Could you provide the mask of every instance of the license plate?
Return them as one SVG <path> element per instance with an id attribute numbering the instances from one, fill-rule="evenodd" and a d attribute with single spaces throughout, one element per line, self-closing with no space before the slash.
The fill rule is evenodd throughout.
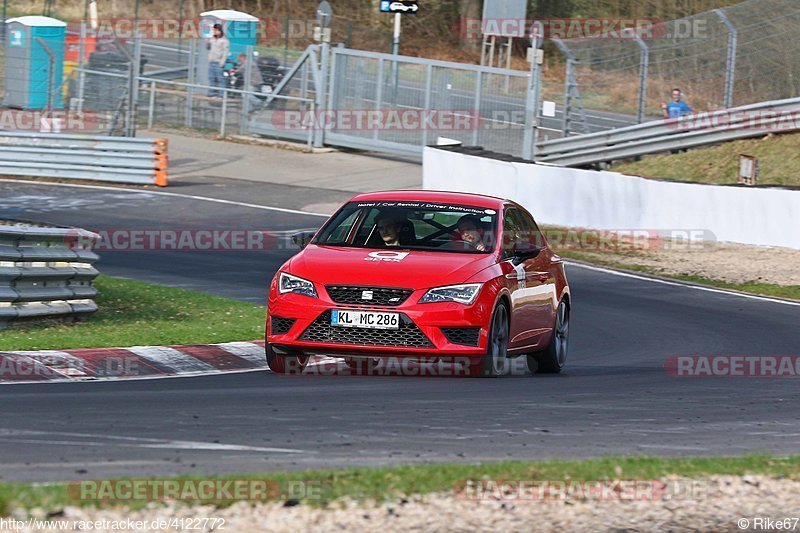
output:
<path id="1" fill-rule="evenodd" d="M 394 330 L 399 329 L 400 318 L 398 313 L 384 312 L 358 311 L 342 310 L 333 310 L 331 317 L 331 326 Z"/>

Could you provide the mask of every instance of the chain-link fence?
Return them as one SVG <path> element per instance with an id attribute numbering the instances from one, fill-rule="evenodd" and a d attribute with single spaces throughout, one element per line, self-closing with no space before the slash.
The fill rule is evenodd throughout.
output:
<path id="1" fill-rule="evenodd" d="M 794 97 L 800 94 L 800 43 L 795 37 L 800 34 L 800 3 L 795 0 L 749 0 L 739 4 L 664 23 L 656 23 L 618 38 L 565 39 L 560 50 L 566 62 L 571 60 L 575 83 L 584 107 L 590 113 L 611 112 L 629 115 L 616 118 L 623 122 L 647 120 L 662 117 L 661 104 L 670 99 L 671 90 L 676 87 L 682 90 L 689 105 L 696 111 L 706 111 L 770 100 Z M 581 121 L 574 105 L 571 109 L 574 121 Z"/>

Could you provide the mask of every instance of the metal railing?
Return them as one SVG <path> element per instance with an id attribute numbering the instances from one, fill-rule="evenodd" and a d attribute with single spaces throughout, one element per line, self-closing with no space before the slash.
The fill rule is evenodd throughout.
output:
<path id="1" fill-rule="evenodd" d="M 93 265 L 99 258 L 91 249 L 100 237 L 96 234 L 79 228 L 50 227 L 33 223 L 0 220 L 0 329 L 6 328 L 13 322 L 49 318 L 74 319 L 98 310 L 94 298 L 97 292 L 92 282 L 99 274 Z"/>
<path id="2" fill-rule="evenodd" d="M 652 121 L 637 125 L 608 131 L 547 141 L 539 144 L 537 148 L 537 161 L 567 166 L 578 166 L 610 161 L 669 151 L 705 146 L 731 140 L 762 136 L 772 132 L 783 133 L 799 129 L 794 113 L 800 111 L 800 97 L 754 104 L 710 113 L 702 113 L 679 118 Z"/>
<path id="3" fill-rule="evenodd" d="M 137 100 L 134 104 L 134 122 L 144 123 L 149 131 L 155 126 L 180 127 L 215 130 L 224 138 L 232 129 L 243 135 L 253 133 L 290 138 L 303 141 L 311 147 L 315 128 L 305 128 L 301 130 L 292 130 L 282 126 L 285 121 L 283 114 L 286 109 L 296 109 L 314 115 L 315 101 L 311 98 L 283 95 L 269 95 L 254 91 L 175 81 L 148 76 L 137 76 Z M 129 77 L 125 74 L 80 68 L 76 72 L 83 75 L 112 80 L 120 80 L 119 86 L 127 86 Z M 95 102 L 80 95 L 85 109 L 98 108 Z M 115 124 L 107 124 L 103 127 L 110 131 L 115 129 Z M 213 91 L 220 93 L 219 97 L 206 96 Z"/>
<path id="4" fill-rule="evenodd" d="M 167 186 L 167 139 L 157 139 L 55 134 L 46 134 L 0 131 L 0 175 L 12 175 L 82 179 Z"/>
<path id="5" fill-rule="evenodd" d="M 221 137 L 225 137 L 231 128 L 236 128 L 241 134 L 256 133 L 288 137 L 304 141 L 310 147 L 313 141 L 314 129 L 310 128 L 295 133 L 281 127 L 283 120 L 276 117 L 276 112 L 280 116 L 288 106 L 314 114 L 315 100 L 308 98 L 278 95 L 271 96 L 270 106 L 266 104 L 268 97 L 262 93 L 232 88 L 215 88 L 207 85 L 193 84 L 146 77 L 139 77 L 140 95 L 148 100 L 139 104 L 140 113 L 147 112 L 146 124 L 148 129 L 152 129 L 158 116 L 159 121 L 165 122 L 171 119 L 176 123 L 183 121 L 184 127 L 214 127 Z M 212 98 L 204 95 L 212 90 L 217 90 L 222 93 L 222 97 Z"/>

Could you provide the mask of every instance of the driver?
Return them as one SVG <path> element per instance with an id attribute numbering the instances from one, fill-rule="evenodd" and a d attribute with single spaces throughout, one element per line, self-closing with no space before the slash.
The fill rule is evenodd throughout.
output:
<path id="1" fill-rule="evenodd" d="M 401 225 L 398 217 L 391 213 L 387 212 L 383 212 L 378 214 L 375 220 L 376 226 L 384 245 L 388 247 L 398 247 L 401 245 L 400 240 L 400 235 Z"/>
<path id="2" fill-rule="evenodd" d="M 484 234 L 483 225 L 478 217 L 473 215 L 465 215 L 459 219 L 457 225 L 459 238 L 479 251 L 486 251 L 486 246 L 483 241 Z"/>

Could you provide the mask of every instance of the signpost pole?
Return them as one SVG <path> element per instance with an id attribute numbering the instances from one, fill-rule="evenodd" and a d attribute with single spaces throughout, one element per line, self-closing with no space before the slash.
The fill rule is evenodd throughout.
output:
<path id="1" fill-rule="evenodd" d="M 413 14 L 417 12 L 419 8 L 416 0 L 406 0 L 390 2 L 389 0 L 380 0 L 380 11 L 384 13 L 391 13 L 394 15 L 393 28 L 393 34 L 391 46 L 391 55 L 400 56 L 400 47 L 401 25 L 402 15 L 409 12 Z M 399 87 L 399 57 L 392 59 L 390 79 L 391 87 L 391 94 L 390 96 L 395 103 Z M 383 83 L 382 78 L 378 83 Z"/>
<path id="2" fill-rule="evenodd" d="M 394 12 L 394 26 L 392 48 L 392 54 L 399 55 L 400 40 L 401 30 L 401 12 Z"/>
<path id="3" fill-rule="evenodd" d="M 541 79 L 542 59 L 542 45 L 544 33 L 544 29 L 540 21 L 534 21 L 531 27 L 531 46 L 533 55 L 527 91 L 525 127 L 523 142 L 523 158 L 530 161 L 534 160 L 536 153 L 536 145 L 538 129 L 538 121 Z"/>
<path id="4" fill-rule="evenodd" d="M 397 11 L 394 15 L 394 27 L 392 49 L 392 54 L 396 56 L 399 55 L 401 27 L 401 13 Z M 392 66 L 392 83 L 393 91 L 392 95 L 395 102 L 398 91 L 399 77 L 399 64 L 397 60 L 394 60 Z"/>

